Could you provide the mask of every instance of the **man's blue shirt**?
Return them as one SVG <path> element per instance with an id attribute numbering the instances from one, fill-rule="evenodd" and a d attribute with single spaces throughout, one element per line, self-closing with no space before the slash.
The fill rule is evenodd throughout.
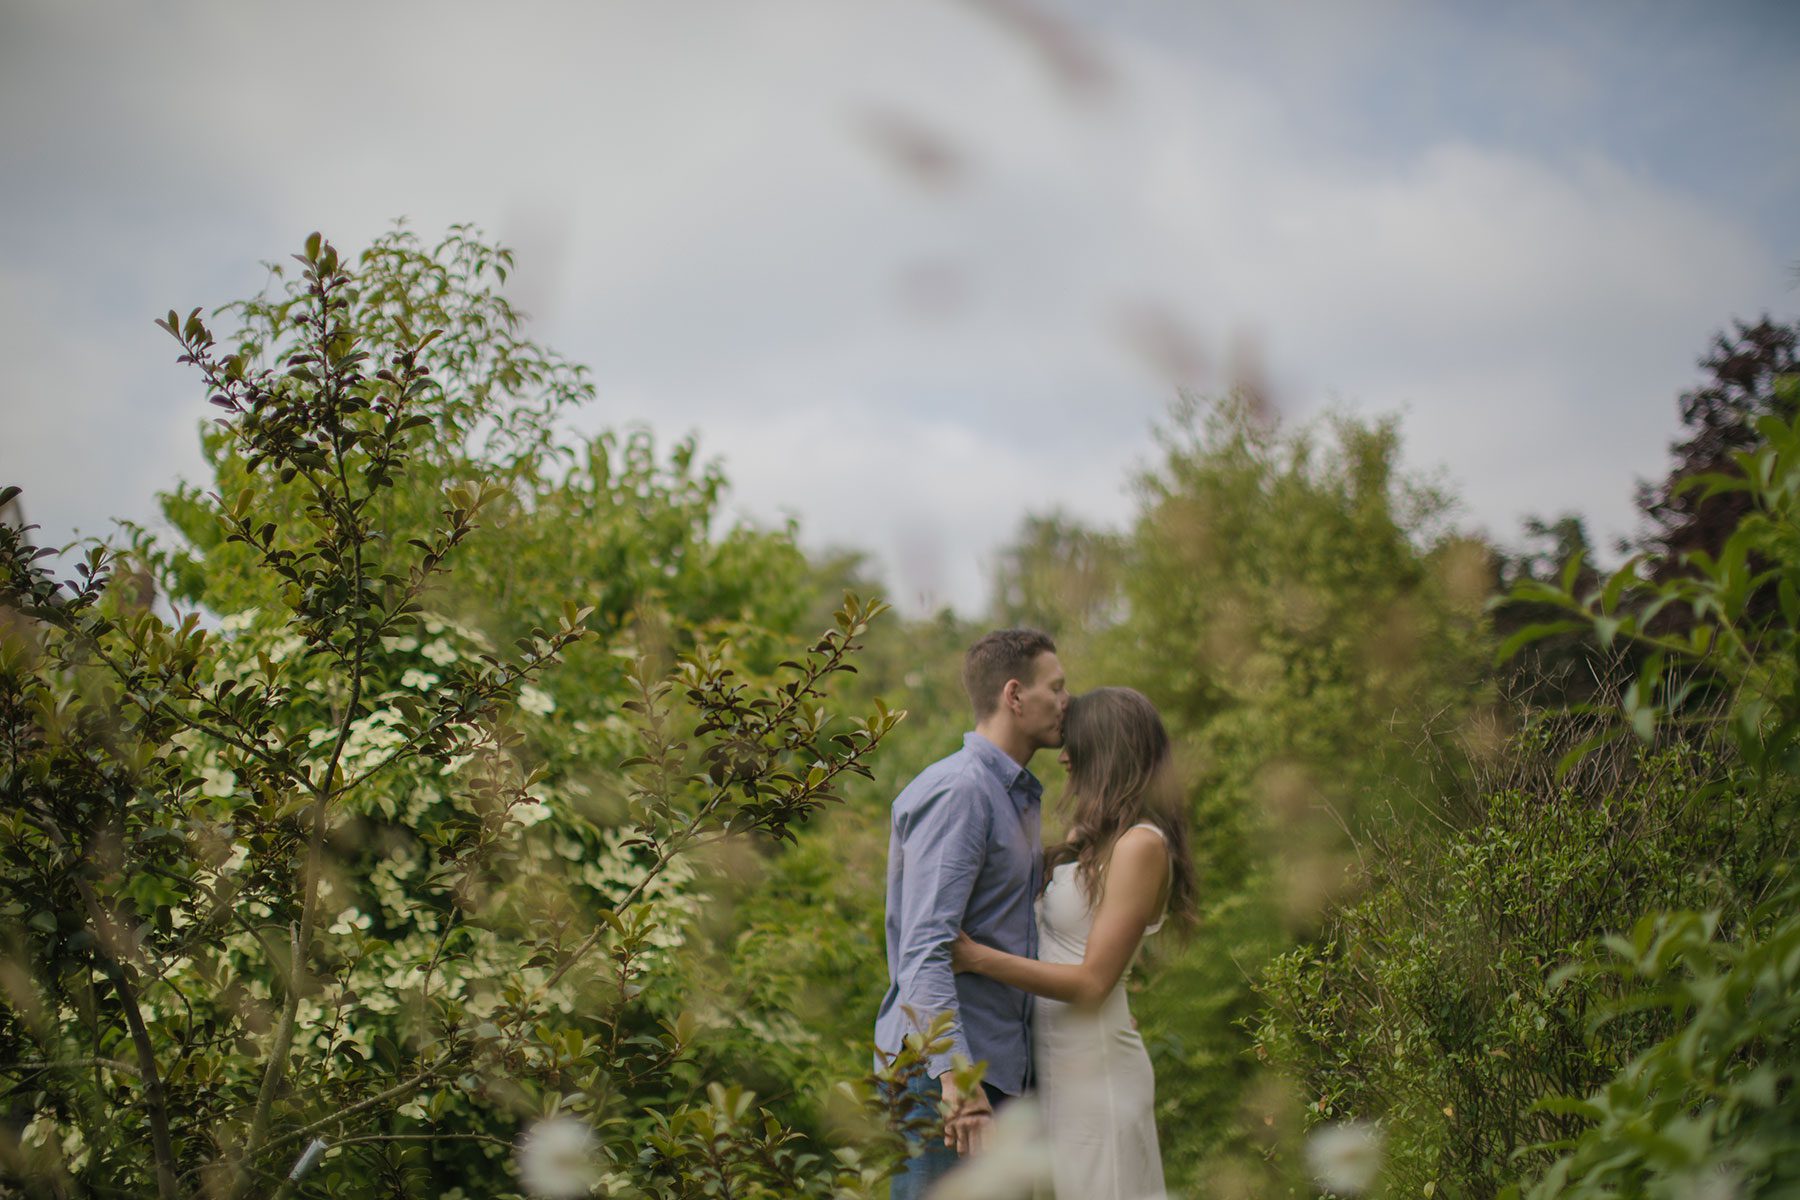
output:
<path id="1" fill-rule="evenodd" d="M 1041 877 L 1041 783 L 982 734 L 965 734 L 963 749 L 926 768 L 902 792 L 892 806 L 887 878 L 886 937 L 890 983 L 876 1022 L 876 1045 L 887 1054 L 898 1052 L 906 1035 L 919 1030 L 943 1010 L 957 1013 L 951 1052 L 931 1058 L 931 1075 L 941 1074 L 957 1052 L 988 1063 L 985 1080 L 1009 1095 L 1021 1094 L 1029 1079 L 1031 998 L 1025 993 L 977 974 L 953 974 L 950 950 L 959 928 L 980 942 L 1017 955 L 1035 958 L 1038 946 L 1034 908 Z"/>

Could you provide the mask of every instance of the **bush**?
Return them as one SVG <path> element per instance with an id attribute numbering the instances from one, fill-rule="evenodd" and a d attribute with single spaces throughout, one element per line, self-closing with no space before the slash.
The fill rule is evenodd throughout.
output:
<path id="1" fill-rule="evenodd" d="M 756 837 L 782 839 L 854 775 L 900 714 L 838 720 L 825 705 L 826 683 L 848 668 L 881 604 L 849 600 L 824 638 L 808 643 L 750 623 L 714 580 L 686 617 L 657 606 L 649 577 L 681 579 L 681 558 L 804 563 L 778 540 L 708 536 L 716 479 L 666 505 L 649 482 L 691 477 L 680 455 L 666 477 L 635 448 L 618 473 L 595 461 L 557 481 L 543 467 L 548 407 L 513 403 L 535 386 L 566 397 L 572 377 L 515 337 L 479 280 L 499 259 L 463 237 L 430 254 L 381 242 L 354 268 L 316 235 L 288 292 L 247 307 L 249 330 L 228 353 L 196 313 L 162 322 L 205 378 L 223 422 L 209 444 L 222 488 L 171 502 L 195 541 L 170 553 L 139 543 L 176 595 L 203 596 L 225 618 L 208 630 L 194 611 L 167 623 L 136 594 L 108 587 L 117 559 L 98 547 L 59 582 L 20 529 L 0 527 L 0 952 L 0 1070 L 7 1084 L 0 1164 L 29 1191 L 233 1196 L 278 1191 L 291 1164 L 314 1195 L 509 1192 L 508 1152 L 520 1122 L 569 1115 L 600 1135 L 583 1167 L 617 1194 L 865 1194 L 901 1151 L 889 1135 L 833 1157 L 761 1114 L 750 1091 L 713 1075 L 702 1022 L 669 983 L 707 894 L 686 872 L 696 850 Z M 483 520 L 564 522 L 559 497 L 615 512 L 621 475 L 644 519 L 666 517 L 635 590 L 614 592 L 607 613 L 537 592 L 551 552 L 540 538 L 509 575 L 474 533 Z M 551 669 L 597 631 L 609 644 L 582 667 L 602 697 L 557 694 Z M 876 1112 L 914 1063 L 854 1099 Z M 465 557 L 491 567 L 472 589 L 453 587 Z M 445 335 L 407 315 L 447 313 Z"/>
<path id="2" fill-rule="evenodd" d="M 1574 1120 L 1532 1107 L 1546 1093 L 1585 1094 L 1611 1077 L 1659 1026 L 1647 1015 L 1607 1025 L 1603 1037 L 1587 1037 L 1588 1019 L 1614 992 L 1599 978 L 1551 986 L 1549 969 L 1584 953 L 1596 930 L 1626 927 L 1657 904 L 1741 907 L 1763 885 L 1767 844 L 1754 820 L 1758 801 L 1746 792 L 1706 786 L 1715 773 L 1706 754 L 1686 745 L 1640 750 L 1628 746 L 1594 758 L 1559 786 L 1544 786 L 1572 736 L 1546 723 L 1519 736 L 1506 750 L 1507 774 L 1485 792 L 1479 821 L 1439 837 L 1399 836 L 1368 845 L 1369 893 L 1332 916 L 1322 943 L 1282 955 L 1261 982 L 1258 1051 L 1300 1081 L 1309 1121 L 1381 1118 L 1388 1143 L 1385 1184 L 1392 1195 L 1493 1196 L 1522 1170 L 1542 1169 L 1553 1156 L 1530 1147 L 1573 1134 Z"/>
<path id="3" fill-rule="evenodd" d="M 1751 916 L 1736 939 L 1721 939 L 1721 912 L 1674 912 L 1644 917 L 1628 937 L 1607 938 L 1611 959 L 1573 971 L 1570 979 L 1615 978 L 1626 992 L 1599 1016 L 1604 1024 L 1648 1012 L 1676 1030 L 1638 1054 L 1588 1099 L 1548 1099 L 1540 1107 L 1580 1121 L 1580 1133 L 1546 1148 L 1566 1151 L 1529 1190 L 1533 1200 L 1639 1195 L 1660 1200 L 1700 1196 L 1788 1196 L 1800 1191 L 1800 1106 L 1793 1098 L 1800 1062 L 1800 892 L 1789 890 Z"/>
<path id="4" fill-rule="evenodd" d="M 1266 981 L 1261 1046 L 1317 1093 L 1310 1117 L 1381 1121 L 1390 1150 L 1383 1187 L 1391 1194 L 1513 1195 L 1528 1181 L 1532 1195 L 1782 1195 L 1791 1194 L 1794 942 L 1795 750 L 1800 718 L 1794 651 L 1800 644 L 1800 430 L 1767 412 L 1729 474 L 1696 474 L 1681 490 L 1743 497 L 1742 517 L 1714 552 L 1692 550 L 1678 563 L 1641 558 L 1603 576 L 1573 556 L 1555 580 L 1520 578 L 1505 601 L 1544 616 L 1509 636 L 1500 654 L 1578 633 L 1631 670 L 1619 692 L 1562 712 L 1539 713 L 1507 750 L 1499 787 L 1484 789 L 1472 819 L 1438 833 L 1406 825 L 1364 842 L 1372 893 L 1332 917 L 1326 943 L 1282 958 Z M 1797 384 L 1777 382 L 1782 412 L 1793 412 Z"/>
<path id="5" fill-rule="evenodd" d="M 1603 644 L 1631 641 L 1648 656 L 1619 704 L 1619 723 L 1595 739 L 1656 738 L 1673 729 L 1705 742 L 1720 757 L 1723 785 L 1747 796 L 1741 824 L 1758 837 L 1758 885 L 1724 905 L 1653 913 L 1632 925 L 1632 936 L 1603 939 L 1611 959 L 1580 956 L 1558 975 L 1577 985 L 1610 978 L 1628 990 L 1594 1025 L 1599 1037 L 1638 1014 L 1655 1014 L 1672 1032 L 1634 1042 L 1635 1055 L 1610 1079 L 1585 1094 L 1573 1089 L 1544 1098 L 1540 1108 L 1576 1120 L 1579 1132 L 1541 1147 L 1564 1152 L 1530 1187 L 1533 1197 L 1726 1193 L 1748 1197 L 1793 1195 L 1800 1106 L 1795 1090 L 1795 975 L 1800 969 L 1800 893 L 1793 890 L 1800 740 L 1800 427 L 1789 415 L 1800 409 L 1800 377 L 1773 380 L 1771 408 L 1753 421 L 1754 439 L 1729 456 L 1733 470 L 1692 474 L 1675 491 L 1690 505 L 1729 495 L 1740 518 L 1714 552 L 1691 550 L 1677 563 L 1627 564 L 1593 591 L 1578 595 L 1566 582 L 1579 568 L 1571 562 L 1562 585 L 1523 584 L 1514 592 L 1568 614 L 1535 634 L 1582 628 Z"/>

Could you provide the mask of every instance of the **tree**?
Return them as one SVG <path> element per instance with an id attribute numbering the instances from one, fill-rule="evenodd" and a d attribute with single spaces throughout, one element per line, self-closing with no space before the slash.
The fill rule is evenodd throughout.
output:
<path id="1" fill-rule="evenodd" d="M 1189 945 L 1160 952 L 1156 980 L 1136 1006 L 1156 1063 L 1164 1126 L 1208 1130 L 1210 1136 L 1167 1144 L 1172 1183 L 1260 1174 L 1286 1105 L 1271 1099 L 1281 1087 L 1247 1056 L 1248 1039 L 1237 1029 L 1257 1008 L 1251 983 L 1265 961 L 1317 927 L 1328 904 L 1356 885 L 1353 834 L 1377 821 L 1415 818 L 1422 810 L 1455 817 L 1455 784 L 1493 743 L 1493 716 L 1484 692 L 1488 651 L 1482 607 L 1493 578 L 1486 548 L 1447 530 L 1447 498 L 1401 471 L 1396 424 L 1334 416 L 1305 426 L 1269 423 L 1241 396 L 1179 404 L 1161 437 L 1163 457 L 1139 482 L 1139 513 L 1122 549 L 1123 619 L 1099 640 L 1091 676 L 1137 685 L 1159 706 L 1190 770 L 1195 855 L 1204 897 L 1199 931 Z"/>
<path id="2" fill-rule="evenodd" d="M 1318 1115 L 1382 1122 L 1388 1146 L 1381 1187 L 1389 1193 L 1556 1197 L 1790 1194 L 1800 1118 L 1793 1096 L 1800 905 L 1792 883 L 1800 735 L 1800 437 L 1794 419 L 1800 388 L 1790 376 L 1769 382 L 1769 407 L 1727 470 L 1694 475 L 1680 490 L 1704 514 L 1715 499 L 1733 497 L 1742 515 L 1711 548 L 1665 546 L 1605 573 L 1574 553 L 1557 570 L 1520 572 L 1505 605 L 1543 616 L 1506 639 L 1500 657 L 1578 636 L 1609 663 L 1630 664 L 1619 686 L 1564 709 L 1539 709 L 1491 760 L 1467 821 L 1439 832 L 1398 828 L 1367 842 L 1368 892 L 1330 913 L 1323 939 L 1277 960 L 1266 977 L 1260 1047 L 1318 1096 Z"/>
<path id="3" fill-rule="evenodd" d="M 1750 869 L 1725 896 L 1707 907 L 1650 912 L 1603 937 L 1553 975 L 1552 985 L 1608 981 L 1623 992 L 1592 1026 L 1601 1035 L 1641 1014 L 1654 1013 L 1653 1036 L 1626 1039 L 1630 1060 L 1591 1089 L 1544 1097 L 1541 1108 L 1576 1120 L 1575 1134 L 1536 1148 L 1559 1155 L 1528 1187 L 1533 1198 L 1687 1194 L 1702 1186 L 1748 1197 L 1790 1195 L 1799 1183 L 1800 1108 L 1791 1082 L 1800 1071 L 1800 1007 L 1792 1001 L 1800 974 L 1800 893 L 1793 884 L 1800 732 L 1800 436 L 1800 379 L 1790 373 L 1770 381 L 1769 410 L 1756 421 L 1756 444 L 1736 454 L 1728 469 L 1694 476 L 1687 485 L 1701 513 L 1715 499 L 1732 496 L 1741 515 L 1712 552 L 1687 548 L 1679 571 L 1654 551 L 1646 571 L 1627 563 L 1593 592 L 1578 593 L 1565 585 L 1524 583 L 1515 597 L 1554 606 L 1603 645 L 1623 640 L 1640 646 L 1647 657 L 1616 709 L 1617 724 L 1595 743 L 1670 744 L 1686 751 L 1703 777 L 1693 802 L 1718 808 L 1721 797 L 1743 796 L 1745 811 L 1733 824 L 1750 847 Z M 1688 617 L 1685 629 L 1670 631 L 1656 617 L 1673 609 Z"/>
<path id="4" fill-rule="evenodd" d="M 1743 492 L 1703 494 L 1689 486 L 1693 480 L 1735 470 L 1735 455 L 1752 450 L 1763 440 L 1757 421 L 1768 414 L 1793 419 L 1792 403 L 1774 386 L 1781 377 L 1800 371 L 1800 325 L 1776 323 L 1766 316 L 1752 325 L 1735 321 L 1732 335 L 1718 334 L 1709 353 L 1698 364 L 1711 376 L 1705 384 L 1681 395 L 1678 406 L 1685 436 L 1670 448 L 1675 461 L 1663 481 L 1639 483 L 1637 500 L 1648 526 L 1635 540 L 1635 548 L 1652 554 L 1656 569 L 1665 576 L 1684 569 L 1684 559 L 1696 549 L 1714 556 L 1751 508 Z"/>
<path id="5" fill-rule="evenodd" d="M 733 646 L 715 617 L 657 621 L 648 584 L 618 593 L 613 611 L 571 601 L 549 622 L 521 608 L 555 604 L 537 592 L 487 610 L 511 650 L 465 619 L 502 581 L 453 586 L 485 520 L 525 522 L 548 497 L 617 501 L 617 475 L 594 459 L 559 482 L 547 468 L 549 416 L 579 388 L 576 374 L 495 324 L 482 279 L 504 256 L 459 233 L 433 254 L 391 237 L 352 266 L 315 234 L 285 292 L 242 307 L 247 333 L 224 349 L 196 312 L 163 320 L 223 414 L 209 445 L 221 487 L 171 502 L 194 541 L 171 551 L 138 541 L 178 600 L 204 597 L 225 620 L 208 630 L 195 610 L 167 622 L 108 588 L 118 557 L 95 547 L 68 581 L 55 580 L 23 530 L 0 527 L 0 786 L 6 801 L 0 903 L 8 1007 L 0 1011 L 0 1073 L 7 1090 L 0 1161 L 32 1191 L 234 1195 L 310 1188 L 336 1195 L 411 1193 L 453 1162 L 457 1177 L 493 1191 L 520 1119 L 571 1114 L 599 1133 L 589 1166 L 618 1194 L 818 1193 L 867 1188 L 882 1175 L 882 1154 L 822 1160 L 727 1081 L 708 1080 L 697 1063 L 695 1021 L 652 1009 L 646 998 L 698 897 L 679 878 L 697 851 L 750 837 L 783 838 L 857 773 L 900 714 L 836 720 L 824 705 L 827 681 L 848 668 L 881 604 L 849 600 L 825 636 L 782 654 L 766 629 Z M 558 711 L 547 673 L 598 632 L 626 696 L 570 722 L 585 770 L 547 759 L 532 727 Z M 657 470 L 644 447 L 627 453 L 631 494 L 654 504 Z M 686 515 L 676 547 L 713 543 Z M 604 757 L 628 742 L 636 752 L 622 773 Z M 675 461 L 671 486 L 683 489 L 692 453 Z M 719 554 L 765 551 L 728 535 Z M 694 503 L 706 512 L 717 485 L 704 481 Z"/>
<path id="6" fill-rule="evenodd" d="M 1535 517 L 1525 520 L 1526 547 L 1517 553 L 1497 552 L 1496 593 L 1490 605 L 1493 632 L 1502 645 L 1519 645 L 1520 652 L 1509 655 L 1499 667 L 1501 686 L 1510 705 L 1522 711 L 1576 710 L 1617 696 L 1639 666 L 1629 647 L 1601 647 L 1572 628 L 1540 637 L 1541 627 L 1559 622 L 1563 614 L 1553 606 L 1511 599 L 1514 586 L 1531 582 L 1556 583 L 1570 563 L 1575 564 L 1568 585 L 1580 592 L 1594 589 L 1602 578 L 1584 520 L 1571 512 L 1549 522 Z"/>
<path id="7" fill-rule="evenodd" d="M 1011 545 L 1003 551 L 995 576 L 994 619 L 1002 625 L 1038 627 L 1062 636 L 1087 638 L 1111 628 L 1124 618 L 1125 604 L 1122 587 L 1123 540 L 1117 535 L 1091 529 L 1061 513 L 1048 516 L 1027 515 Z"/>

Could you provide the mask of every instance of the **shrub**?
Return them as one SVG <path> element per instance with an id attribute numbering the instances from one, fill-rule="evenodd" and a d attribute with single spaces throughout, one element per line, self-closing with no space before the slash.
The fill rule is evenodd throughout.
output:
<path id="1" fill-rule="evenodd" d="M 402 317 L 392 287 L 443 279 L 448 289 L 406 311 L 482 298 L 470 277 L 491 265 L 464 240 L 447 263 L 409 275 L 377 246 L 356 269 L 315 235 L 292 293 L 257 310 L 265 332 L 222 350 L 197 312 L 162 322 L 205 378 L 223 422 L 213 444 L 222 491 L 178 498 L 184 517 L 216 520 L 221 534 L 159 560 L 170 580 L 229 614 L 212 630 L 192 611 L 170 622 L 109 583 L 117 559 L 98 547 L 59 582 L 22 530 L 0 527 L 0 986 L 0 1072 L 7 1084 L 0 1164 L 33 1191 L 229 1196 L 294 1189 L 337 1195 L 509 1190 L 507 1155 L 520 1122 L 561 1113 L 598 1131 L 591 1166 L 614 1194 L 865 1194 L 901 1151 L 892 1136 L 826 1157 L 760 1111 L 750 1091 L 710 1074 L 696 1018 L 670 1002 L 665 981 L 706 893 L 681 875 L 696 850 L 750 837 L 783 838 L 854 775 L 901 714 L 836 719 L 825 695 L 884 606 L 849 599 L 824 637 L 806 644 L 754 629 L 735 650 L 720 629 L 600 616 L 620 704 L 586 709 L 550 738 L 540 724 L 560 715 L 548 672 L 592 632 L 593 607 L 570 601 L 546 629 L 537 613 L 558 599 L 532 592 L 507 609 L 511 645 L 435 605 L 489 513 L 520 521 L 550 483 L 514 441 L 466 450 L 526 371 L 517 342 L 482 343 L 481 322 L 459 308 L 445 338 Z M 854 1101 L 872 1112 L 917 1064 L 905 1062 Z M 584 752 L 549 762 L 535 747 L 574 739 Z M 603 497 L 609 473 L 590 469 L 573 490 Z M 530 410 L 513 431 L 530 439 L 541 415 Z"/>
<path id="2" fill-rule="evenodd" d="M 1707 785 L 1715 775 L 1707 755 L 1685 744 L 1596 756 L 1559 785 L 1545 786 L 1572 735 L 1545 724 L 1520 735 L 1506 750 L 1506 775 L 1485 792 L 1479 821 L 1436 837 L 1404 834 L 1366 843 L 1369 892 L 1332 916 L 1322 942 L 1278 957 L 1259 986 L 1258 1052 L 1299 1079 L 1309 1121 L 1380 1118 L 1387 1137 L 1386 1185 L 1393 1195 L 1493 1196 L 1520 1171 L 1542 1168 L 1552 1156 L 1535 1146 L 1574 1133 L 1573 1119 L 1532 1107 L 1546 1093 L 1585 1093 L 1606 1081 L 1659 1026 L 1648 1014 L 1615 1022 L 1590 1040 L 1588 1019 L 1614 992 L 1602 978 L 1551 986 L 1548 971 L 1584 951 L 1597 930 L 1626 927 L 1650 907 L 1669 903 L 1740 908 L 1763 886 L 1767 844 L 1754 821 L 1758 802 L 1750 793 Z"/>

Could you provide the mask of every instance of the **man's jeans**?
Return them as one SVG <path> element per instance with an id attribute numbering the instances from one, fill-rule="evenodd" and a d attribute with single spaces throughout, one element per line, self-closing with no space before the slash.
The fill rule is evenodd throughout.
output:
<path id="1" fill-rule="evenodd" d="M 946 1147 L 941 1136 L 928 1136 L 923 1153 L 911 1159 L 890 1182 L 890 1200 L 923 1200 L 938 1180 L 951 1171 L 962 1161 L 953 1148 Z M 935 1115 L 942 1096 L 937 1080 L 921 1077 L 911 1083 L 909 1091 L 915 1102 L 910 1115 Z M 996 1111 L 1012 1098 L 991 1085 L 984 1083 L 983 1087 L 992 1106 Z"/>

